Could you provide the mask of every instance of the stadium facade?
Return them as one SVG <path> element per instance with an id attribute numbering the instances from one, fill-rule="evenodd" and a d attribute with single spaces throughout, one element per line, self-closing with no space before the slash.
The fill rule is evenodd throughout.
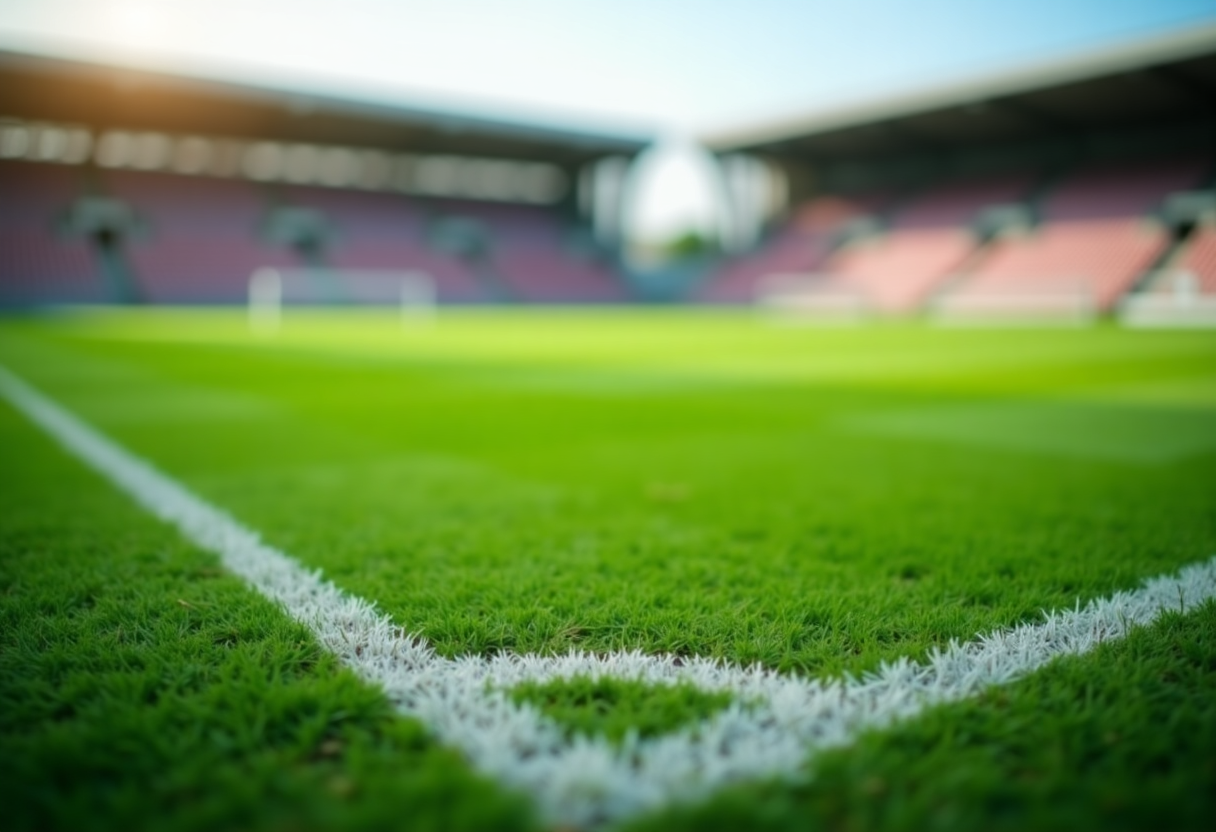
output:
<path id="1" fill-rule="evenodd" d="M 510 301 L 597 302 L 627 299 L 619 276 L 615 228 L 591 219 L 616 213 L 622 175 L 648 140 L 330 97 L 296 90 L 207 81 L 154 71 L 9 53 L 0 55 L 0 303 L 11 305 L 95 302 L 242 303 L 251 274 L 260 267 L 342 270 L 412 270 L 430 275 L 441 303 Z"/>
<path id="2" fill-rule="evenodd" d="M 430 275 L 440 303 L 627 302 L 650 296 L 622 262 L 621 216 L 633 159 L 649 144 L 648 137 L 625 137 L 338 98 L 302 91 L 207 81 L 159 72 L 9 53 L 0 55 L 0 302 L 9 306 L 91 302 L 243 303 L 256 269 L 412 270 Z M 814 315 L 907 315 L 1085 320 L 1141 301 L 1200 313 L 1216 294 L 1216 108 L 1216 27 L 1209 26 L 986 76 L 749 125 L 704 139 L 719 158 L 736 231 L 723 257 L 683 284 L 688 301 L 725 304 L 768 302 Z"/>
<path id="3" fill-rule="evenodd" d="M 726 159 L 736 154 L 761 155 L 782 170 L 788 181 L 791 209 L 756 248 L 723 264 L 698 292 L 700 300 L 721 303 L 749 302 L 758 297 L 820 315 L 929 313 L 957 317 L 1085 317 L 1115 309 L 1132 295 L 1168 295 L 1171 306 L 1201 307 L 1216 290 L 1216 106 L 1216 26 L 1209 26 L 875 100 L 862 100 L 834 110 L 817 110 L 706 137 L 706 142 Z"/>

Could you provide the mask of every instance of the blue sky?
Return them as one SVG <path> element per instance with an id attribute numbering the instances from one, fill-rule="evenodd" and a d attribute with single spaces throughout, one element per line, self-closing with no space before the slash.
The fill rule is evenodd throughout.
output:
<path id="1" fill-rule="evenodd" d="M 175 65 L 185 71 L 317 88 L 364 97 L 607 128 L 643 127 L 689 133 L 827 105 L 853 97 L 907 88 L 1216 19 L 1216 0 L 850 0 L 745 0 L 353 0 L 0 0 L 0 45 Z"/>

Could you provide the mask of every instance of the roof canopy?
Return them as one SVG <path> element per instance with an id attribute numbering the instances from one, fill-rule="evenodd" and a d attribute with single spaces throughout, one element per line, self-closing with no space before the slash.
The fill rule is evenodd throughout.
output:
<path id="1" fill-rule="evenodd" d="M 1003 73 L 965 79 L 932 88 L 855 102 L 838 108 L 812 110 L 703 137 L 713 150 L 760 152 L 816 164 L 886 158 L 897 154 L 947 152 L 984 145 L 1022 143 L 1147 126 L 1201 127 L 1208 132 L 1216 122 L 1216 24 L 1023 67 Z"/>
<path id="2" fill-rule="evenodd" d="M 0 115 L 78 124 L 102 131 L 109 128 L 265 138 L 278 140 L 367 146 L 421 153 L 442 153 L 536 160 L 571 166 L 609 154 L 635 154 L 650 142 L 647 137 L 610 135 L 447 112 L 365 102 L 299 91 L 199 79 L 160 71 L 0 51 Z"/>

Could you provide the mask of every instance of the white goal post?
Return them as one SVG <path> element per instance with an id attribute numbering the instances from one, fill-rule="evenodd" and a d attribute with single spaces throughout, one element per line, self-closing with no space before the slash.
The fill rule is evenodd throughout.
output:
<path id="1" fill-rule="evenodd" d="M 355 270 L 317 267 L 292 269 L 259 268 L 251 274 L 248 285 L 248 309 L 250 329 L 261 334 L 273 334 L 281 326 L 284 306 L 341 307 L 368 306 L 395 307 L 399 309 L 402 326 L 413 326 L 433 319 L 436 306 L 436 291 L 434 279 L 424 272 L 413 270 Z"/>

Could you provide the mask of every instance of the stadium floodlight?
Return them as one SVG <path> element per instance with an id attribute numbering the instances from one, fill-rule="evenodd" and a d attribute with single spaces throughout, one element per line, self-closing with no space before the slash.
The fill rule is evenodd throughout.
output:
<path id="1" fill-rule="evenodd" d="M 402 328 L 411 328 L 433 320 L 436 304 L 435 282 L 429 274 L 415 270 L 359 270 L 328 268 L 277 269 L 264 267 L 253 271 L 248 284 L 248 310 L 250 330 L 259 335 L 272 335 L 280 329 L 284 306 L 341 307 L 374 306 L 399 308 Z"/>

